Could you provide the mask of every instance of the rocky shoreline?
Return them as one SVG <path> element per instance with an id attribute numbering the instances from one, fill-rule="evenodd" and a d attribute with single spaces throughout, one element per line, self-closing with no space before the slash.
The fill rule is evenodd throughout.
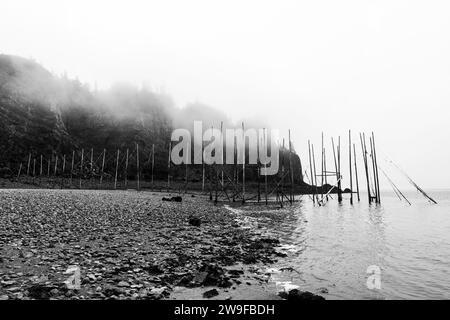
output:
<path id="1" fill-rule="evenodd" d="M 204 299 L 214 298 L 239 299 L 245 298 L 245 292 L 249 293 L 247 298 L 252 298 L 251 287 L 264 287 L 267 279 L 251 273 L 251 268 L 256 264 L 269 265 L 282 255 L 276 249 L 279 240 L 259 236 L 253 232 L 240 228 L 233 214 L 221 206 L 213 206 L 205 197 L 186 195 L 179 201 L 162 201 L 163 196 L 169 199 L 170 195 L 158 193 L 129 191 L 62 190 L 34 190 L 6 189 L 0 191 L 0 243 L 1 247 L 0 264 L 0 299 L 163 299 L 190 298 L 190 290 L 196 299 L 200 291 Z M 69 289 L 64 282 L 69 276 L 66 271 L 71 265 L 80 269 L 80 288 Z M 267 299 L 276 298 L 273 293 L 267 293 Z"/>

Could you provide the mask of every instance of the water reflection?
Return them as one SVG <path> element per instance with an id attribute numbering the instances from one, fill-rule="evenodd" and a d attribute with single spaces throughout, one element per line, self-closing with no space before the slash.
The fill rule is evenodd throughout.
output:
<path id="1" fill-rule="evenodd" d="M 324 296 L 329 299 L 343 299 L 448 298 L 450 289 L 449 271 L 450 233 L 450 200 L 450 193 L 437 197 L 444 200 L 438 205 L 432 206 L 412 195 L 407 196 L 416 200 L 413 205 L 409 206 L 393 197 L 385 196 L 382 205 L 368 205 L 364 200 L 351 206 L 346 198 L 341 205 L 335 199 L 330 201 L 324 206 L 316 206 L 307 198 L 291 206 L 280 209 L 275 207 L 257 206 L 238 207 L 239 212 L 264 233 L 278 237 L 283 244 L 280 249 L 287 254 L 287 258 L 281 259 L 275 267 L 280 268 L 289 267 L 299 272 L 284 272 L 274 275 L 278 281 L 290 281 L 304 289 Z M 369 265 L 376 265 L 381 268 L 382 290 L 369 290 L 366 285 L 368 275 L 366 271 Z"/>

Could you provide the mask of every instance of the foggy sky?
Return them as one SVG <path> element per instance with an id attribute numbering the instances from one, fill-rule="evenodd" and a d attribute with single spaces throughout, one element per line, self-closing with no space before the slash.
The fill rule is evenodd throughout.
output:
<path id="1" fill-rule="evenodd" d="M 450 161 L 449 130 L 450 84 L 450 3 L 446 1 L 367 1 L 363 0 L 347 1 L 214 1 L 210 0 L 170 1 L 39 1 L 3 0 L 0 5 L 0 52 L 33 58 L 58 75 L 64 72 L 91 85 L 106 88 L 116 81 L 125 81 L 139 85 L 146 84 L 169 93 L 180 108 L 196 100 L 219 109 L 232 119 L 266 119 L 273 128 L 279 128 L 285 135 L 290 127 L 294 144 L 307 170 L 307 139 L 312 139 L 319 151 L 321 130 L 325 132 L 328 159 L 327 166 L 333 166 L 330 136 L 342 135 L 343 167 L 347 168 L 347 130 L 352 128 L 358 149 L 357 131 L 375 131 L 380 165 L 386 167 L 382 160 L 385 155 L 397 162 L 420 185 L 426 188 L 450 188 L 450 172 L 446 170 Z M 408 185 L 399 177 L 397 181 L 400 186 Z"/>

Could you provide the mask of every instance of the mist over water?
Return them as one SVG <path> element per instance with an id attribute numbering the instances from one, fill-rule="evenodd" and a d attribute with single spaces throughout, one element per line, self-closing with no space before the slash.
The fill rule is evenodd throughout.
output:
<path id="1" fill-rule="evenodd" d="M 276 281 L 290 281 L 304 290 L 320 294 L 329 299 L 450 299 L 450 190 L 430 192 L 437 201 L 438 205 L 432 205 L 416 192 L 405 193 L 412 203 L 411 207 L 391 193 L 382 194 L 382 205 L 368 205 L 365 193 L 361 195 L 361 202 L 351 206 L 347 194 L 342 204 L 338 204 L 336 198 L 321 207 L 315 206 L 307 195 L 300 203 L 280 209 L 257 212 L 251 207 L 246 207 L 240 212 L 249 217 L 253 224 L 266 232 L 279 238 L 288 257 L 280 259 L 275 268 L 291 267 L 299 272 L 283 272 L 274 276 Z M 366 284 L 370 274 L 366 273 L 367 267 L 374 265 L 381 267 L 381 290 L 369 290 Z"/>

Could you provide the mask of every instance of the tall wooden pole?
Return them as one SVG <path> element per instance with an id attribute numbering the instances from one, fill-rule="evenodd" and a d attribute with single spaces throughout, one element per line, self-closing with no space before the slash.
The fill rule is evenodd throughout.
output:
<path id="1" fill-rule="evenodd" d="M 127 147 L 126 154 L 125 173 L 125 179 L 124 177 L 125 185 L 125 189 L 127 189 L 128 183 L 128 174 L 129 158 L 129 150 Z"/>
<path id="2" fill-rule="evenodd" d="M 118 172 L 119 162 L 120 150 L 119 149 L 117 150 L 116 163 L 115 176 L 114 189 L 117 189 Z"/>
<path id="3" fill-rule="evenodd" d="M 72 188 L 73 177 L 74 165 L 75 152 L 74 149 L 72 153 L 71 165 L 70 180 L 70 184 Z"/>
<path id="4" fill-rule="evenodd" d="M 61 176 L 61 190 L 64 186 L 65 178 L 64 178 L 66 163 L 66 156 L 64 153 L 63 155 L 62 171 Z"/>
<path id="5" fill-rule="evenodd" d="M 370 203 L 373 202 L 374 197 L 373 196 L 372 191 L 374 191 L 370 189 L 371 187 L 370 169 L 369 158 L 368 160 L 369 153 L 366 144 L 366 140 L 365 133 L 363 133 L 363 137 L 364 145 L 366 160 L 367 167 L 368 181 L 368 186 L 371 191 Z"/>
<path id="6" fill-rule="evenodd" d="M 324 177 L 325 185 L 328 186 L 327 177 L 326 155 L 326 149 L 324 146 L 323 151 L 324 167 Z M 326 189 L 325 192 L 326 193 L 325 197 L 328 202 L 328 189 Z"/>
<path id="7" fill-rule="evenodd" d="M 313 169 L 312 162 L 311 151 L 311 147 L 310 140 L 308 140 L 308 145 L 309 161 L 310 169 L 311 183 L 311 187 L 313 191 L 313 195 L 312 200 L 313 198 L 313 203 L 315 204 L 314 180 Z"/>
<path id="8" fill-rule="evenodd" d="M 100 180 L 100 186 L 102 185 L 104 176 L 105 159 L 106 157 L 106 149 L 103 150 L 102 161 L 101 173 Z"/>
<path id="9" fill-rule="evenodd" d="M 154 187 L 154 161 L 155 147 L 153 143 L 152 146 L 152 157 L 151 174 L 151 180 L 152 190 Z"/>
<path id="10" fill-rule="evenodd" d="M 284 160 L 285 140 L 283 137 L 282 143 L 282 147 L 283 153 L 282 151 L 281 172 L 281 182 L 280 186 L 281 192 L 280 191 L 281 197 L 281 207 L 283 207 L 284 195 L 284 177 L 285 173 Z"/>
<path id="11" fill-rule="evenodd" d="M 341 203 L 342 201 L 342 196 L 341 179 L 342 181 L 341 171 L 340 150 L 340 136 L 338 136 L 337 155 L 338 173 L 339 180 L 338 181 L 338 202 Z"/>
<path id="12" fill-rule="evenodd" d="M 50 177 L 50 173 L 51 161 L 51 156 L 49 160 L 48 159 L 47 170 L 47 177 Z"/>
<path id="13" fill-rule="evenodd" d="M 349 130 L 349 136 L 348 134 L 349 140 L 349 167 L 350 185 L 350 192 L 351 190 L 350 197 L 350 204 L 353 204 L 353 187 L 352 180 L 353 182 L 352 175 L 352 150 L 351 145 L 352 147 L 351 136 L 351 130 Z"/>
<path id="14" fill-rule="evenodd" d="M 238 173 L 237 154 L 237 143 L 236 145 L 237 140 L 236 135 L 234 135 L 233 140 L 234 145 L 233 148 L 233 157 L 234 161 L 233 170 L 233 182 L 234 188 L 232 197 L 232 201 L 235 202 L 235 199 L 238 192 Z"/>
<path id="15" fill-rule="evenodd" d="M 322 131 L 321 136 L 321 198 L 323 201 L 324 189 L 323 191 L 324 185 L 324 136 Z"/>
<path id="16" fill-rule="evenodd" d="M 260 185 L 261 181 L 260 162 L 259 156 L 260 150 L 259 152 L 260 146 L 260 142 L 262 141 L 262 137 L 258 136 L 260 135 L 258 134 L 257 153 L 257 184 L 258 182 L 257 189 L 257 198 L 258 204 L 261 200 L 261 192 Z"/>
<path id="17" fill-rule="evenodd" d="M 246 146 L 245 135 L 244 126 L 244 122 L 242 122 L 243 139 L 242 137 L 243 144 L 242 148 L 243 148 L 242 152 L 243 154 L 242 173 L 242 201 L 244 204 L 245 200 L 245 171 L 246 165 L 245 167 L 246 155 Z"/>
<path id="18" fill-rule="evenodd" d="M 80 166 L 80 173 L 79 182 L 79 186 L 80 190 L 82 188 L 82 184 L 83 170 L 84 154 L 84 149 L 82 149 L 81 159 Z"/>
<path id="19" fill-rule="evenodd" d="M 58 155 L 56 155 L 55 163 L 54 172 L 55 177 L 57 174 L 58 160 Z"/>
<path id="20" fill-rule="evenodd" d="M 34 157 L 33 162 L 33 182 L 35 181 L 36 171 L 36 160 Z"/>
<path id="21" fill-rule="evenodd" d="M 169 192 L 170 189 L 170 174 L 171 162 L 170 158 L 171 148 L 171 140 L 169 143 L 168 160 L 168 167 L 167 184 L 167 188 Z"/>
<path id="22" fill-rule="evenodd" d="M 29 176 L 30 167 L 31 161 L 31 153 L 29 153 L 27 168 L 27 176 Z"/>
<path id="23" fill-rule="evenodd" d="M 358 202 L 360 201 L 360 197 L 359 186 L 358 176 L 356 156 L 356 148 L 354 143 L 353 145 L 353 153 L 354 153 L 353 157 L 355 172 L 355 176 L 357 192 L 357 196 Z"/>
<path id="24" fill-rule="evenodd" d="M 204 153 L 204 144 L 202 140 L 202 194 L 205 190 L 205 170 Z"/>
<path id="25" fill-rule="evenodd" d="M 265 177 L 264 175 L 265 183 L 265 202 L 267 206 L 268 204 L 268 177 L 267 172 L 265 172 Z M 266 128 L 263 129 L 264 133 L 264 149 L 267 155 L 268 149 L 268 144 L 266 132 Z M 267 170 L 267 163 L 264 164 L 265 171 L 268 171 Z"/>
<path id="26" fill-rule="evenodd" d="M 43 174 L 43 156 L 41 153 L 40 158 L 40 176 L 44 175 Z"/>
<path id="27" fill-rule="evenodd" d="M 313 160 L 313 164 L 314 174 L 313 178 L 315 189 L 315 196 L 318 204 L 320 205 L 320 203 L 318 199 L 317 181 L 316 165 L 315 158 L 314 146 L 315 145 L 311 144 L 311 148 Z"/>
<path id="28" fill-rule="evenodd" d="M 91 149 L 90 164 L 91 177 L 92 175 L 93 177 L 94 169 L 93 164 L 94 166 L 93 160 L 93 156 L 94 152 L 92 147 Z"/>
<path id="29" fill-rule="evenodd" d="M 291 138 L 290 129 L 288 130 L 289 146 L 289 159 L 290 173 L 291 187 L 291 191 L 290 202 L 293 203 L 294 201 L 294 177 L 292 161 L 292 147 Z"/>
<path id="30" fill-rule="evenodd" d="M 222 157 L 221 172 L 221 186 L 222 192 L 224 189 L 224 146 L 222 142 L 222 150 L 221 156 Z M 223 121 L 221 121 L 220 131 L 222 136 L 222 140 L 223 142 Z"/>
<path id="31" fill-rule="evenodd" d="M 364 164 L 365 173 L 366 177 L 367 190 L 368 194 L 368 199 L 370 205 L 372 199 L 371 197 L 371 194 L 369 180 L 368 168 L 367 159 L 367 154 L 364 141 L 363 135 L 360 133 L 361 146 Z"/>
<path id="32" fill-rule="evenodd" d="M 372 165 L 373 180 L 374 184 L 375 199 L 375 203 L 378 203 L 378 190 L 377 183 L 376 168 L 373 150 L 373 146 L 372 137 L 369 137 L 370 150 L 370 154 Z"/>
<path id="33" fill-rule="evenodd" d="M 375 165 L 376 173 L 377 186 L 378 198 L 378 203 L 381 203 L 380 189 L 379 182 L 379 175 L 377 162 L 377 158 L 375 144 L 374 134 L 372 131 L 372 137 L 373 149 Z"/>
<path id="34" fill-rule="evenodd" d="M 139 145 L 140 144 L 136 143 L 136 153 L 137 169 L 137 189 L 139 192 L 140 188 L 140 166 L 139 149 Z"/>
<path id="35" fill-rule="evenodd" d="M 17 181 L 19 182 L 20 177 L 22 169 L 22 163 L 20 163 L 19 169 L 17 177 Z"/>

